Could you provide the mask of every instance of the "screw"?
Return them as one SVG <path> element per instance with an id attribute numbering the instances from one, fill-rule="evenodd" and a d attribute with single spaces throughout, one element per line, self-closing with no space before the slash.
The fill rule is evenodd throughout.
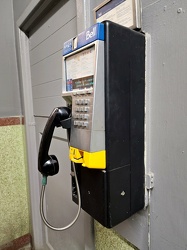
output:
<path id="1" fill-rule="evenodd" d="M 124 196 L 126 194 L 125 191 L 122 191 L 121 194 L 121 196 Z"/>
<path id="2" fill-rule="evenodd" d="M 178 8 L 177 13 L 182 13 L 182 8 Z"/>

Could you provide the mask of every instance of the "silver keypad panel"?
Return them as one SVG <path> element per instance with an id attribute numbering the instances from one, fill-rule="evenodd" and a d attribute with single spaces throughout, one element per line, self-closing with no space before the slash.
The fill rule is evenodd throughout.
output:
<path id="1" fill-rule="evenodd" d="M 82 129 L 91 129 L 92 112 L 93 104 L 93 90 L 84 90 L 86 91 L 77 92 L 73 93 L 73 108 L 72 112 L 73 120 L 73 125 L 75 128 Z"/>

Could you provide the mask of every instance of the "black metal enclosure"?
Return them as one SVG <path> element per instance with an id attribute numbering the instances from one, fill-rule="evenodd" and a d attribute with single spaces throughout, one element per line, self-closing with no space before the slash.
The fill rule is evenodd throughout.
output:
<path id="1" fill-rule="evenodd" d="M 144 112 L 145 78 L 145 35 L 141 33 L 116 24 L 109 21 L 105 21 L 105 73 L 105 106 L 106 158 L 106 170 L 100 170 L 83 168 L 80 164 L 76 164 L 81 193 L 82 203 L 82 208 L 96 220 L 106 227 L 110 228 L 118 224 L 132 215 L 144 207 L 144 126 Z M 77 202 L 76 188 L 74 177 L 72 177 L 72 188 L 73 200 Z"/>

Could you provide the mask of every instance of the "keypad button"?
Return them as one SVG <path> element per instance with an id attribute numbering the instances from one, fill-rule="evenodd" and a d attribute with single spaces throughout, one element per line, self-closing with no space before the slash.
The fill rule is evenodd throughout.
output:
<path id="1" fill-rule="evenodd" d="M 84 105 L 88 105 L 90 102 L 90 100 L 88 99 L 84 99 L 83 102 Z"/>
<path id="2" fill-rule="evenodd" d="M 88 122 L 83 122 L 83 127 L 88 127 Z"/>
<path id="3" fill-rule="evenodd" d="M 89 107 L 84 107 L 84 112 L 88 112 L 89 111 Z"/>
<path id="4" fill-rule="evenodd" d="M 92 94 L 93 93 L 93 89 L 91 89 L 87 90 L 88 95 L 89 94 Z"/>
<path id="5" fill-rule="evenodd" d="M 77 127 L 84 129 L 82 128 L 88 128 L 89 124 L 89 122 L 87 121 L 75 120 L 74 122 L 74 126 Z"/>
<path id="6" fill-rule="evenodd" d="M 84 114 L 83 117 L 84 120 L 88 120 L 89 116 L 88 114 Z"/>

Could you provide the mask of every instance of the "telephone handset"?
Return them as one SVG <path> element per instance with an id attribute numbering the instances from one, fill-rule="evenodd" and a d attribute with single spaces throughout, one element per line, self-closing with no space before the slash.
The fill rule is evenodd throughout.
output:
<path id="1" fill-rule="evenodd" d="M 42 182 L 42 186 L 40 200 L 40 211 L 41 217 L 45 225 L 51 229 L 57 231 L 63 231 L 67 229 L 73 225 L 79 217 L 81 209 L 81 204 L 80 191 L 77 178 L 75 166 L 76 165 L 72 164 L 75 180 L 78 198 L 78 210 L 76 215 L 72 222 L 65 226 L 60 228 L 55 227 L 50 224 L 49 223 L 46 218 L 44 214 L 44 199 L 45 187 L 47 183 L 47 178 L 48 176 L 52 176 L 58 173 L 59 169 L 59 165 L 57 157 L 54 155 L 48 155 L 48 153 L 52 138 L 55 127 L 61 127 L 67 129 L 68 135 L 68 140 L 70 139 L 71 117 L 71 109 L 67 107 L 56 107 L 52 112 L 47 122 L 43 132 L 41 140 L 39 149 L 38 162 L 38 169 L 41 173 L 43 176 Z"/>
<path id="2" fill-rule="evenodd" d="M 42 136 L 39 149 L 38 164 L 38 170 L 45 176 L 52 176 L 58 173 L 59 171 L 59 165 L 58 160 L 55 155 L 48 155 L 48 153 L 52 138 L 55 127 L 59 127 L 62 126 L 63 128 L 70 129 L 71 123 L 71 110 L 67 107 L 59 107 L 54 109 L 49 118 L 47 122 L 44 130 Z"/>

